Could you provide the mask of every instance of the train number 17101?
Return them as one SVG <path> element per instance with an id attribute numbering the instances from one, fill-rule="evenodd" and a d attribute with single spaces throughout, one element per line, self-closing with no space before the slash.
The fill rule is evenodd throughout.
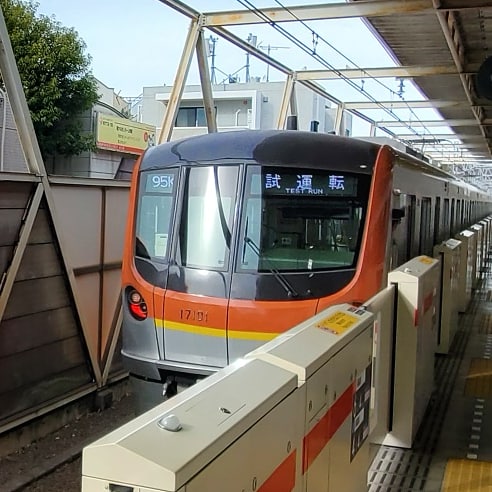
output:
<path id="1" fill-rule="evenodd" d="M 208 322 L 208 313 L 207 311 L 191 309 L 180 309 L 180 319 L 184 320 L 189 321 Z"/>

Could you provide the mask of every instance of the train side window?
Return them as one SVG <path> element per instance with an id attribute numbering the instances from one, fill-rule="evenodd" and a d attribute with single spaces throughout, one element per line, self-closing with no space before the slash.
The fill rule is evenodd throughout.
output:
<path id="1" fill-rule="evenodd" d="M 417 201 L 415 195 L 408 195 L 410 202 L 408 206 L 407 239 L 407 259 L 413 258 L 417 253 L 415 250 L 416 224 L 416 217 Z"/>
<path id="2" fill-rule="evenodd" d="M 434 216 L 434 233 L 433 244 L 437 244 L 440 242 L 440 238 L 439 233 L 441 225 L 441 199 L 440 197 L 436 197 L 435 203 Z"/>
<path id="3" fill-rule="evenodd" d="M 456 221 L 455 212 L 456 214 L 455 205 L 455 199 L 452 199 L 451 202 L 450 221 L 449 231 L 447 236 L 445 240 L 452 236 L 454 232 Z"/>
<path id="4" fill-rule="evenodd" d="M 239 166 L 207 166 L 190 168 L 186 170 L 179 235 L 177 257 L 182 266 L 215 270 L 227 270 L 230 251 L 233 221 L 235 208 Z"/>
<path id="5" fill-rule="evenodd" d="M 420 229 L 419 250 L 419 254 L 424 254 L 430 256 L 432 255 L 433 240 L 431 232 L 431 198 L 423 197 L 421 200 L 421 212 Z"/>
<path id="6" fill-rule="evenodd" d="M 450 235 L 450 203 L 448 198 L 444 198 L 443 220 L 443 227 L 440 239 L 442 241 L 447 239 Z"/>
<path id="7" fill-rule="evenodd" d="M 457 234 L 460 230 L 463 222 L 462 207 L 462 202 L 461 200 L 457 200 L 456 209 L 456 218 L 455 227 L 453 233 L 453 234 Z"/>

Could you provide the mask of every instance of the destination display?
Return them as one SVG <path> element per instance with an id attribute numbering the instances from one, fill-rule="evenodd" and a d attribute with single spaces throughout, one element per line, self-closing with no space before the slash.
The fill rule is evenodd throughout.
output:
<path id="1" fill-rule="evenodd" d="M 150 192 L 166 194 L 172 194 L 174 189 L 175 183 L 175 177 L 176 173 L 169 170 L 165 172 L 151 173 L 146 173 L 145 192 Z"/>
<path id="2" fill-rule="evenodd" d="M 357 178 L 352 175 L 347 175 L 338 172 L 317 174 L 302 169 L 297 172 L 283 169 L 285 170 L 263 170 L 262 175 L 262 191 L 263 195 L 272 195 L 339 196 L 357 196 Z"/>

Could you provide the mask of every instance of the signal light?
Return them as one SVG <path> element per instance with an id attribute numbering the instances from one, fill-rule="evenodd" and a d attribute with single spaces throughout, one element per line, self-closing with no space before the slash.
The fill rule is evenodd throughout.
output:
<path id="1" fill-rule="evenodd" d="M 134 289 L 129 292 L 127 297 L 128 303 L 128 307 L 130 312 L 134 318 L 140 321 L 147 319 L 147 306 L 143 298 L 138 291 Z"/>

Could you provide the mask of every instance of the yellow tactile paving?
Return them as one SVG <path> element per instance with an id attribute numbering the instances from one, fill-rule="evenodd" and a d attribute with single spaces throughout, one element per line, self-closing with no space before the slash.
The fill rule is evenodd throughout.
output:
<path id="1" fill-rule="evenodd" d="M 492 360 L 488 359 L 475 358 L 471 360 L 470 368 L 465 383 L 465 395 L 468 396 L 488 398 L 487 397 L 492 398 Z"/>
<path id="2" fill-rule="evenodd" d="M 441 492 L 492 492 L 492 463 L 467 460 L 448 460 L 446 467 L 445 474 L 441 489 Z"/>

